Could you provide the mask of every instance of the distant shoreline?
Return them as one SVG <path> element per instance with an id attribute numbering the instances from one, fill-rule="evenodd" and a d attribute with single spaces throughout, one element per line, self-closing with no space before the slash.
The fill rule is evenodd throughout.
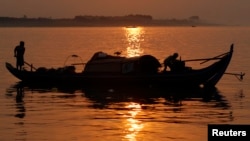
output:
<path id="1" fill-rule="evenodd" d="M 173 19 L 157 20 L 148 15 L 128 15 L 126 16 L 113 17 L 95 16 L 76 16 L 75 18 L 69 19 L 62 19 L 40 18 L 29 18 L 25 17 L 25 16 L 21 18 L 9 17 L 0 17 L 0 27 L 124 27 L 135 26 L 133 27 L 140 26 L 189 26 L 193 27 L 200 26 L 211 26 L 220 25 L 218 24 L 213 24 L 204 22 L 200 20 L 198 16 L 194 16 L 189 18 L 190 19 Z"/>

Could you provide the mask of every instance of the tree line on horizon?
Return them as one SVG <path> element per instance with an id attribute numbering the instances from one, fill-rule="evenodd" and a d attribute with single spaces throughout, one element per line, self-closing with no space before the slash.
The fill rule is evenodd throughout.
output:
<path id="1" fill-rule="evenodd" d="M 154 19 L 151 15 L 131 14 L 130 15 L 120 16 L 100 16 L 84 15 L 80 15 L 76 16 L 73 18 L 60 18 L 54 19 L 50 17 L 49 18 L 43 17 L 33 18 L 29 18 L 25 15 L 22 17 L 16 18 L 18 17 L 0 17 L 0 26 L 9 26 L 7 25 L 13 26 L 18 25 L 23 26 L 27 25 L 28 26 L 57 26 L 57 25 L 62 26 L 82 26 L 87 25 L 85 26 L 98 25 L 131 25 L 135 24 L 140 25 L 161 24 L 183 24 L 198 23 L 200 20 L 199 16 L 192 16 L 187 19 L 174 19 L 176 18 L 170 19 L 166 19 L 158 20 Z"/>
<path id="2" fill-rule="evenodd" d="M 2 16 L 1 15 L 0 20 L 16 20 L 14 19 L 23 20 L 55 20 L 87 20 L 122 20 L 120 19 L 127 20 L 137 20 L 141 19 L 148 20 L 154 20 L 152 16 L 150 15 L 132 14 L 128 14 L 130 15 L 120 16 L 102 16 L 84 15 L 80 15 L 76 16 L 73 18 L 56 18 L 54 19 L 50 17 L 45 17 L 29 18 L 25 15 L 22 17 L 7 17 Z M 189 17 L 189 20 L 198 20 L 200 19 L 199 16 L 193 16 Z M 174 18 L 170 20 L 178 20 Z M 168 20 L 166 19 L 161 19 L 164 20 Z"/>

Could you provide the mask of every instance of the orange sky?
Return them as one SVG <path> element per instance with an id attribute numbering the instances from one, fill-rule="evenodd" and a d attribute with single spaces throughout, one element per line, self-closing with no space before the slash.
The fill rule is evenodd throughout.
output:
<path id="1" fill-rule="evenodd" d="M 77 15 L 92 15 L 115 16 L 121 16 L 131 14 L 144 14 L 151 15 L 155 18 L 159 19 L 174 18 L 180 19 L 183 18 L 187 18 L 194 15 L 200 16 L 200 18 L 210 21 L 222 22 L 226 23 L 239 24 L 250 24 L 250 20 L 249 16 L 250 10 L 250 0 L 1 0 L 0 3 L 1 6 L 0 11 L 0 16 L 5 16 L 22 17 L 24 14 L 28 17 L 37 17 L 68 18 L 72 18 Z"/>

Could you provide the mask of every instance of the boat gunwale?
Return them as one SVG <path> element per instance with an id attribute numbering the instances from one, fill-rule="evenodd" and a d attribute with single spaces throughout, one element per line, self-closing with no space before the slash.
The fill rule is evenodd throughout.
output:
<path id="1" fill-rule="evenodd" d="M 224 56 L 218 61 L 206 67 L 200 69 L 190 70 L 183 73 L 184 72 L 161 72 L 153 74 L 133 74 L 111 73 L 85 73 L 63 74 L 59 74 L 53 75 L 38 73 L 34 71 L 26 71 L 28 70 L 22 71 L 18 70 L 11 65 L 10 63 L 6 62 L 6 67 L 9 71 L 9 72 L 22 81 L 30 81 L 35 82 L 41 80 L 50 81 L 50 78 L 56 80 L 54 81 L 70 80 L 74 81 L 75 78 L 77 81 L 81 81 L 93 79 L 99 80 L 97 79 L 112 79 L 116 80 L 129 79 L 132 81 L 132 79 L 138 79 L 138 80 L 142 79 L 149 80 L 153 79 L 154 81 L 159 80 L 163 81 L 164 83 L 164 79 L 169 79 L 165 82 L 176 79 L 180 79 L 181 77 L 185 77 L 185 82 L 192 79 L 193 76 L 198 80 L 193 80 L 193 81 L 197 81 L 197 83 L 209 83 L 210 80 L 212 85 L 214 85 L 218 82 L 223 75 L 229 64 L 233 53 L 233 44 L 232 44 L 229 52 L 224 53 Z M 204 76 L 204 74 L 209 74 L 209 76 Z M 211 77 L 216 76 L 216 79 Z M 216 71 L 220 72 L 221 73 L 216 73 Z M 217 68 L 216 70 L 214 69 Z M 207 82 L 204 81 L 206 80 Z M 205 82 L 200 82 L 203 81 Z"/>

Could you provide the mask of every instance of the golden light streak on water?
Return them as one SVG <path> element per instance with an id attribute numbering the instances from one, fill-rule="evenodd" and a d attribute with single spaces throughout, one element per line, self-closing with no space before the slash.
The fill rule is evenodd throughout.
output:
<path id="1" fill-rule="evenodd" d="M 124 28 L 126 37 L 128 44 L 127 42 L 126 54 L 127 52 L 127 57 L 131 57 L 140 56 L 144 52 L 142 48 L 141 47 L 141 42 L 145 41 L 144 40 L 144 35 L 145 33 L 142 27 L 127 27 L 129 28 Z"/>
<path id="2" fill-rule="evenodd" d="M 128 115 L 129 115 L 127 120 L 126 121 L 125 125 L 126 129 L 125 132 L 127 133 L 124 138 L 130 141 L 137 141 L 137 137 L 136 139 L 138 133 L 144 128 L 144 124 L 135 117 L 141 112 L 142 108 L 140 104 L 132 102 L 133 103 L 128 103 L 130 104 L 125 107 L 132 110 L 130 110 L 128 111 Z"/>

